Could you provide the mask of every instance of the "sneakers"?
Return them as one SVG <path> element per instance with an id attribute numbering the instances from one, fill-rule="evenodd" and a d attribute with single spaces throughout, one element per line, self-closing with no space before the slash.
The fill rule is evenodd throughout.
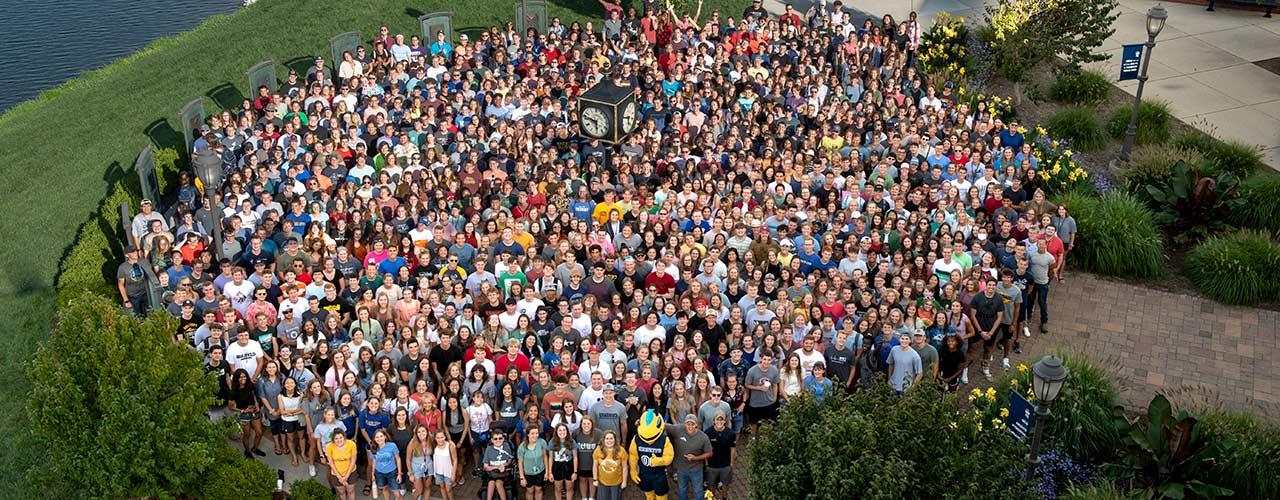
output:
<path id="1" fill-rule="evenodd" d="M 1030 332 L 1029 327 L 1024 325 L 1023 330 L 1024 337 L 1030 337 L 1031 333 Z"/>
<path id="2" fill-rule="evenodd" d="M 1043 333 L 1048 333 L 1049 329 L 1047 325 L 1047 321 L 1042 321 L 1040 324 L 1040 331 Z"/>
<path id="3" fill-rule="evenodd" d="M 1006 357 L 1002 359 L 1002 366 L 1005 371 L 1008 371 L 1011 367 L 1009 358 Z"/>
<path id="4" fill-rule="evenodd" d="M 308 469 L 310 477 L 315 477 L 316 475 L 316 470 L 315 466 L 313 464 L 308 465 Z"/>
<path id="5" fill-rule="evenodd" d="M 376 485 L 372 487 L 371 492 L 371 498 L 378 498 L 379 496 L 379 490 L 377 486 Z"/>
<path id="6" fill-rule="evenodd" d="M 992 376 L 990 371 L 988 367 L 983 367 L 982 371 L 984 376 L 989 380 L 991 380 Z"/>
<path id="7" fill-rule="evenodd" d="M 968 374 L 968 369 L 967 367 L 963 369 L 960 380 L 961 380 L 961 384 L 967 384 L 969 383 Z"/>

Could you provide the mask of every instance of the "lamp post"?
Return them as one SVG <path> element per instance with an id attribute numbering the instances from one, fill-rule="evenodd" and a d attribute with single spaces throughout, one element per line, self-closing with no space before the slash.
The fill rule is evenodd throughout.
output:
<path id="1" fill-rule="evenodd" d="M 1124 145 L 1120 155 L 1122 159 L 1128 160 L 1132 149 L 1136 133 L 1139 108 L 1145 84 L 1148 78 L 1148 69 L 1156 38 L 1165 25 L 1168 15 L 1167 10 L 1158 4 L 1148 10 L 1146 17 L 1146 29 L 1148 37 L 1145 47 L 1144 58 L 1138 78 L 1138 85 L 1129 124 L 1126 133 Z"/>
<path id="2" fill-rule="evenodd" d="M 1032 366 L 1034 394 L 1037 398 L 1036 407 L 1036 417 L 1033 423 L 1035 428 L 1028 459 L 1029 463 L 1025 473 L 1024 479 L 1028 481 L 1032 480 L 1034 471 L 1041 462 L 1039 451 L 1041 444 L 1043 430 L 1050 414 L 1050 405 L 1058 396 L 1070 372 L 1063 364 L 1061 359 L 1053 355 L 1042 358 Z"/>
<path id="3" fill-rule="evenodd" d="M 220 157 L 213 151 L 207 148 L 194 154 L 192 161 L 193 169 L 203 185 L 207 203 L 206 210 L 209 216 L 209 224 L 208 229 L 212 235 L 215 248 L 215 257 L 219 259 L 223 258 L 221 217 L 217 215 L 217 191 L 222 181 L 222 162 Z"/>

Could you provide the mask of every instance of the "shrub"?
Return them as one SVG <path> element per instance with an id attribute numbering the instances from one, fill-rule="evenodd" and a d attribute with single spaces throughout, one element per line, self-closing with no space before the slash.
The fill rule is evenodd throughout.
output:
<path id="1" fill-rule="evenodd" d="M 1190 130 L 1178 136 L 1173 142 L 1178 148 L 1194 150 L 1206 154 L 1213 150 L 1215 146 L 1219 141 L 1215 138 L 1208 134 L 1197 130 Z"/>
<path id="2" fill-rule="evenodd" d="M 1233 223 L 1244 227 L 1275 232 L 1280 231 L 1280 176 L 1268 175 L 1255 175 L 1242 182 L 1240 188 L 1240 195 L 1243 201 L 1238 208 L 1231 212 L 1230 217 Z"/>
<path id="3" fill-rule="evenodd" d="M 1261 152 L 1256 146 L 1233 140 L 1223 141 L 1203 132 L 1197 131 L 1191 131 L 1175 139 L 1176 146 L 1185 149 L 1193 149 L 1202 153 L 1213 164 L 1215 171 L 1230 173 L 1241 178 L 1246 178 L 1256 172 L 1262 166 L 1262 157 Z"/>
<path id="4" fill-rule="evenodd" d="M 1050 419 L 1044 434 L 1050 446 L 1062 450 L 1076 461 L 1085 464 L 1097 464 L 1112 458 L 1122 438 L 1114 427 L 1113 409 L 1121 403 L 1119 395 L 1121 389 L 1116 382 L 1117 378 L 1107 370 L 1108 364 L 1098 362 L 1083 353 L 1059 351 L 1052 353 L 1061 358 L 1069 371 L 1069 377 L 1053 406 L 1054 417 Z M 994 383 L 994 404 L 982 394 L 970 392 L 970 398 L 978 406 L 996 405 L 995 411 L 1008 407 L 1009 394 L 1015 390 L 1029 396 L 1033 376 L 1029 366 L 1022 364 Z"/>
<path id="5" fill-rule="evenodd" d="M 1180 499 L 1186 497 L 1208 499 L 1233 495 L 1233 491 L 1218 484 L 1220 479 L 1208 473 L 1219 454 L 1231 447 L 1222 441 L 1208 439 L 1204 431 L 1205 426 L 1200 417 L 1182 410 L 1175 413 L 1171 404 L 1164 395 L 1156 394 L 1147 406 L 1146 412 L 1131 419 L 1121 407 L 1116 409 L 1116 423 L 1124 438 L 1119 462 L 1106 465 L 1114 477 L 1130 481 L 1130 487 L 1145 489 L 1147 497 Z"/>
<path id="6" fill-rule="evenodd" d="M 1220 454 L 1208 473 L 1222 485 L 1233 490 L 1237 498 L 1280 498 L 1280 427 L 1247 413 L 1215 411 L 1205 415 L 1206 433 L 1209 439 L 1226 441 L 1232 443 L 1225 452 Z"/>
<path id="7" fill-rule="evenodd" d="M 329 486 L 320 483 L 313 479 L 294 481 L 290 487 L 290 500 L 334 500 L 336 496 Z"/>
<path id="8" fill-rule="evenodd" d="M 1168 141 L 1170 137 L 1170 128 L 1173 117 L 1169 104 L 1165 101 L 1155 100 L 1141 101 L 1135 135 L 1135 144 L 1162 144 Z M 1108 121 L 1107 129 L 1112 138 L 1121 140 L 1125 137 L 1133 109 L 1129 106 L 1121 106 L 1114 111 Z"/>
<path id="9" fill-rule="evenodd" d="M 1066 70 L 1058 75 L 1049 90 L 1050 97 L 1056 101 L 1072 104 L 1094 104 L 1105 100 L 1111 87 L 1108 77 L 1094 70 L 1082 69 L 1076 71 Z"/>
<path id="10" fill-rule="evenodd" d="M 1136 147 L 1132 153 L 1129 160 L 1123 164 L 1118 177 L 1125 189 L 1141 197 L 1145 197 L 1145 189 L 1141 186 L 1167 182 L 1172 175 L 1172 167 L 1179 161 L 1185 161 L 1192 164 L 1201 164 L 1204 160 L 1203 155 L 1196 150 L 1167 145 L 1145 145 Z"/>
<path id="11" fill-rule="evenodd" d="M 1184 266 L 1184 273 L 1201 292 L 1212 299 L 1229 304 L 1248 305 L 1280 298 L 1280 249 L 1265 234 L 1255 231 L 1241 230 L 1226 236 L 1208 239 L 1196 247 L 1188 257 Z"/>
<path id="12" fill-rule="evenodd" d="M 273 499 L 275 495 L 276 474 L 264 463 L 251 459 L 246 459 L 229 446 L 224 445 L 218 460 L 206 473 L 197 496 L 202 500 Z"/>
<path id="13" fill-rule="evenodd" d="M 1003 420 L 985 421 L 968 412 L 960 413 L 955 396 L 943 397 L 933 384 L 919 384 L 900 399 L 881 382 L 876 388 L 851 395 L 833 395 L 820 402 L 806 396 L 790 401 L 775 424 L 763 426 L 749 447 L 748 472 L 752 486 L 751 497 L 758 499 L 853 498 L 876 499 L 922 498 L 1028 498 L 1034 495 L 1032 486 L 1015 474 L 1025 466 L 1025 446 L 1009 438 L 1000 428 Z M 988 472 L 974 475 L 975 470 Z"/>
<path id="14" fill-rule="evenodd" d="M 1084 487 L 1073 487 L 1065 494 L 1059 497 L 1060 500 L 1144 500 L 1148 498 L 1139 491 L 1125 491 L 1113 482 L 1100 480 L 1095 481 Z"/>
<path id="15" fill-rule="evenodd" d="M 1220 233 L 1226 226 L 1226 222 L 1231 213 L 1240 207 L 1243 202 L 1239 197 L 1239 179 L 1228 173 L 1219 173 L 1215 176 L 1211 175 L 1212 167 L 1206 164 L 1194 165 L 1180 160 L 1174 165 L 1170 176 L 1166 182 L 1142 186 L 1151 207 L 1156 210 L 1155 221 L 1171 233 L 1176 241 L 1183 242 L 1199 241 L 1209 236 Z"/>
<path id="16" fill-rule="evenodd" d="M 1037 127 L 1026 133 L 1026 141 L 1031 144 L 1034 156 L 1037 160 L 1038 175 L 1042 188 L 1050 195 L 1088 188 L 1090 174 L 1084 167 L 1077 153 L 1073 152 L 1065 142 L 1049 136 L 1049 132 L 1042 127 Z"/>
<path id="17" fill-rule="evenodd" d="M 50 340 L 37 351 L 30 375 L 33 385 L 27 410 L 33 433 L 51 455 L 50 474 L 58 476 L 67 489 L 88 498 L 165 497 L 189 492 L 208 480 L 207 470 L 216 463 L 217 452 L 225 448 L 225 428 L 210 421 L 206 415 L 216 389 L 216 378 L 204 371 L 202 359 L 192 351 L 170 341 L 177 322 L 167 314 L 155 314 L 144 320 L 125 313 L 115 302 L 103 296 L 86 295 L 71 300 L 60 309 Z"/>
<path id="18" fill-rule="evenodd" d="M 1096 151 L 1105 146 L 1107 139 L 1094 110 L 1086 107 L 1070 107 L 1055 112 L 1048 117 L 1044 125 L 1051 135 L 1067 140 L 1070 145 L 1082 151 Z"/>
<path id="19" fill-rule="evenodd" d="M 1207 153 L 1208 158 L 1212 161 L 1218 172 L 1229 173 L 1240 178 L 1245 178 L 1257 172 L 1259 168 L 1263 166 L 1261 150 L 1253 145 L 1234 140 L 1217 141 L 1214 148 Z"/>
<path id="20" fill-rule="evenodd" d="M 1079 192 L 1068 193 L 1057 200 L 1060 205 L 1066 205 L 1078 224 L 1077 240 L 1073 254 L 1074 262 L 1091 271 L 1110 276 L 1137 278 L 1151 278 L 1164 276 L 1165 243 L 1155 224 L 1153 212 L 1142 203 L 1131 195 L 1120 191 L 1109 191 L 1098 198 Z"/>

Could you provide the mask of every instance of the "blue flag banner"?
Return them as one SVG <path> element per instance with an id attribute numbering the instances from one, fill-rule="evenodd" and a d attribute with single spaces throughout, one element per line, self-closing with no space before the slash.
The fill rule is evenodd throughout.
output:
<path id="1" fill-rule="evenodd" d="M 1009 402 L 1009 413 L 1005 421 L 1007 430 L 1013 437 L 1019 441 L 1024 441 L 1031 430 L 1034 420 L 1034 407 L 1027 399 L 1016 391 L 1011 391 Z"/>
<path id="2" fill-rule="evenodd" d="M 1137 79 L 1139 75 L 1139 70 L 1145 48 L 1145 44 L 1132 44 L 1123 46 L 1120 67 L 1120 81 Z"/>

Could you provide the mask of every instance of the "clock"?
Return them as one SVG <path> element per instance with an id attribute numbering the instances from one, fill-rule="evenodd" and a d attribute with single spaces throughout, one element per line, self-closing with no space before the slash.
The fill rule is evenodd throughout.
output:
<path id="1" fill-rule="evenodd" d="M 635 98 L 635 88 L 610 79 L 606 79 L 592 87 L 578 97 L 579 129 L 583 135 L 612 144 L 619 143 L 636 128 L 640 119 L 638 103 Z"/>
<path id="2" fill-rule="evenodd" d="M 633 99 L 624 105 L 621 117 L 622 133 L 629 133 L 634 130 L 638 120 L 636 104 Z"/>
<path id="3" fill-rule="evenodd" d="M 605 136 L 609 131 L 608 118 L 605 111 L 598 107 L 587 107 L 582 110 L 581 115 L 581 127 L 584 133 L 592 137 L 601 138 Z"/>

